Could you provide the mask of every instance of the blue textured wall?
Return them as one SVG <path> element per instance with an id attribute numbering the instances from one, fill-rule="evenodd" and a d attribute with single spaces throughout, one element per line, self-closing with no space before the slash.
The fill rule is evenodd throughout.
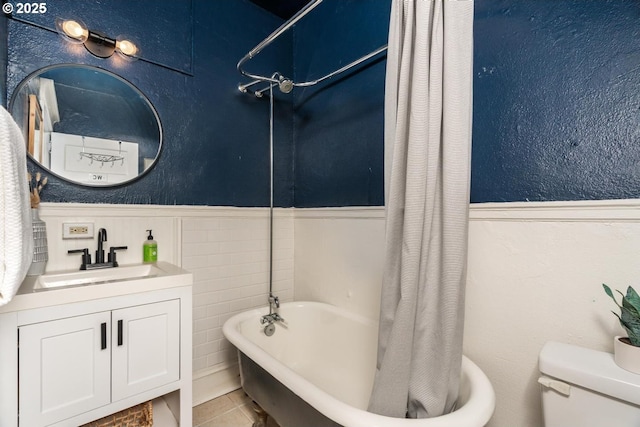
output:
<path id="1" fill-rule="evenodd" d="M 475 26 L 473 155 L 471 202 L 502 201 L 635 198 L 640 196 L 640 25 L 640 3 L 636 0 L 476 0 Z M 297 92 L 295 108 L 296 180 L 295 206 L 382 205 L 382 102 L 384 67 L 383 62 L 335 84 Z M 322 4 L 296 31 L 294 46 L 296 78 L 304 78 L 331 67 L 339 60 L 341 65 L 383 40 L 387 33 L 388 1 L 352 0 Z"/>
<path id="2" fill-rule="evenodd" d="M 579 0 L 477 0 L 475 17 L 474 104 L 472 179 L 472 201 L 574 200 L 587 199 L 636 198 L 640 195 L 640 42 L 640 3 L 636 0 L 587 1 Z"/>
<path id="3" fill-rule="evenodd" d="M 186 63 L 192 63 L 190 74 L 176 71 L 142 61 L 126 62 L 115 56 L 105 60 L 93 57 L 82 48 L 73 50 L 57 34 L 13 20 L 9 21 L 9 56 L 7 89 L 9 96 L 21 80 L 31 72 L 47 65 L 72 62 L 93 65 L 110 70 L 130 81 L 148 97 L 157 109 L 164 129 L 164 146 L 158 164 L 146 175 L 132 184 L 114 188 L 88 188 L 53 179 L 44 191 L 43 200 L 60 202 L 168 204 L 244 206 L 268 206 L 269 200 L 268 101 L 240 94 L 236 88 L 241 79 L 235 68 L 238 59 L 280 24 L 281 20 L 244 0 L 207 1 L 201 0 L 175 2 L 174 8 L 151 7 L 132 16 L 126 2 L 115 2 L 104 20 L 104 11 L 95 5 L 112 6 L 110 2 L 74 0 L 48 2 L 51 27 L 56 16 L 73 17 L 75 11 L 80 11 L 82 20 L 91 28 L 98 28 L 112 36 L 122 33 L 122 28 L 109 28 L 119 22 L 119 18 L 136 26 L 136 31 L 144 35 L 139 42 L 145 57 L 145 47 L 162 45 L 169 54 L 176 48 L 176 58 L 167 55 L 161 62 L 178 69 L 184 62 L 185 43 L 191 53 L 191 41 L 180 36 L 184 31 L 184 22 L 193 23 L 193 53 Z M 276 176 L 275 203 L 280 206 L 291 206 L 293 202 L 292 183 L 293 179 L 291 102 L 283 97 L 276 115 Z M 291 73 L 291 36 L 287 35 L 249 66 L 258 71 L 270 72 L 276 67 L 285 73 Z M 153 49 L 148 48 L 152 60 L 160 62 Z M 173 21 L 181 31 L 173 34 Z M 175 7 L 181 8 L 180 16 L 176 16 Z"/>
<path id="4" fill-rule="evenodd" d="M 383 116 L 385 59 L 382 55 L 378 60 L 312 87 L 296 90 L 294 108 L 295 171 L 295 207 L 383 205 Z M 326 0 L 295 26 L 294 59 L 296 82 L 319 78 L 386 44 L 391 0 Z"/>
<path id="5" fill-rule="evenodd" d="M 476 0 L 474 72 L 474 116 L 471 202 L 634 198 L 640 196 L 640 29 L 640 7 L 637 0 Z M 243 0 L 193 1 L 193 55 L 185 60 L 185 39 L 172 37 L 170 21 L 177 19 L 161 7 L 133 20 L 151 40 L 148 51 L 152 58 L 188 72 L 177 72 L 140 61 L 128 63 L 96 59 L 83 51 L 71 52 L 54 33 L 9 21 L 8 94 L 29 72 L 51 63 L 78 62 L 100 66 L 118 73 L 139 87 L 157 107 L 165 129 L 165 147 L 157 167 L 136 183 L 114 189 L 85 188 L 54 180 L 44 196 L 49 201 L 267 206 L 268 202 L 268 102 L 239 94 L 234 88 L 240 80 L 234 66 L 241 56 L 280 24 L 280 20 Z M 279 95 L 276 104 L 276 204 L 283 206 L 321 206 L 382 205 L 383 201 L 383 95 L 385 60 L 314 88 L 296 89 L 294 95 Z M 267 73 L 278 70 L 297 79 L 317 78 L 386 42 L 390 0 L 326 0 L 282 40 L 282 45 L 267 48 L 248 68 Z M 80 9 L 87 24 L 100 21 L 102 12 L 80 0 L 48 2 L 62 14 Z M 106 20 L 114 25 L 131 8 L 118 1 Z M 175 47 L 176 55 L 156 56 L 164 42 L 169 53 Z M 179 17 L 179 33 L 185 33 L 184 22 L 190 18 Z M 189 2 L 177 2 L 171 7 L 182 7 Z"/>

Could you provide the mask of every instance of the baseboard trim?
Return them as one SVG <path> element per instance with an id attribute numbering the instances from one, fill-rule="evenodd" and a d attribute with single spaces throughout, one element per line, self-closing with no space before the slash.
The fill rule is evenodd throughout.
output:
<path id="1" fill-rule="evenodd" d="M 239 369 L 237 362 L 228 367 L 193 378 L 193 407 L 221 396 L 237 389 L 241 387 Z"/>

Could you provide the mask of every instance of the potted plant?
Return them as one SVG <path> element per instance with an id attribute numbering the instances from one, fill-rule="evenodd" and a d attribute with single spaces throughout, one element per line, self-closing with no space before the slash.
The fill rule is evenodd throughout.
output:
<path id="1" fill-rule="evenodd" d="M 617 291 L 622 297 L 622 304 L 619 304 L 612 291 L 606 284 L 602 284 L 606 293 L 616 304 L 620 310 L 620 315 L 614 312 L 621 325 L 627 332 L 628 336 L 624 337 L 616 336 L 614 340 L 614 358 L 617 365 L 629 371 L 640 374 L 640 296 L 630 285 L 625 296 L 621 291 Z"/>

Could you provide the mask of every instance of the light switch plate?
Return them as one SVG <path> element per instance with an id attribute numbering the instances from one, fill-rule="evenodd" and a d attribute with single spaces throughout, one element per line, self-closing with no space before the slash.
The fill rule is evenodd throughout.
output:
<path id="1" fill-rule="evenodd" d="M 63 239 L 89 239 L 93 238 L 94 234 L 94 223 L 86 222 L 79 222 L 75 223 L 63 223 Z"/>

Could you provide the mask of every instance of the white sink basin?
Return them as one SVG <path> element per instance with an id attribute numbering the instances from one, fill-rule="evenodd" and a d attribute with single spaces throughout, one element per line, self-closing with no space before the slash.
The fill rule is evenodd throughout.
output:
<path id="1" fill-rule="evenodd" d="M 36 280 L 34 290 L 39 290 L 66 287 L 92 285 L 158 277 L 169 275 L 171 272 L 152 264 L 139 264 L 141 265 L 121 266 L 117 267 L 83 271 L 65 272 L 41 275 Z"/>
<path id="2" fill-rule="evenodd" d="M 11 303 L 0 307 L 0 313 L 31 309 L 124 295 L 132 295 L 193 285 L 193 274 L 176 265 L 163 261 L 152 264 L 132 264 L 111 268 L 82 271 L 75 270 L 57 271 L 39 276 L 27 276 L 23 282 Z"/>

